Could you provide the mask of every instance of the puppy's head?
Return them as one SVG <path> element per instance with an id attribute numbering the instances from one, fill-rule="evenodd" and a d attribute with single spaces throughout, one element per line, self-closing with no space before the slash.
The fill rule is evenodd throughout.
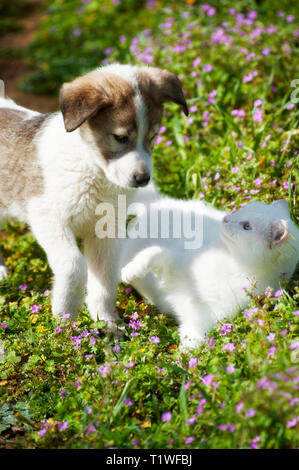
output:
<path id="1" fill-rule="evenodd" d="M 79 128 L 81 135 L 91 150 L 94 160 L 103 170 L 110 181 L 122 187 L 134 187 L 145 186 L 150 180 L 152 169 L 151 153 L 159 130 L 162 115 L 163 103 L 167 101 L 173 101 L 181 106 L 187 116 L 188 110 L 183 94 L 180 82 L 175 75 L 167 71 L 152 67 L 136 67 L 121 65 L 112 65 L 92 72 L 63 85 L 60 94 L 60 104 L 67 132 L 71 132 Z"/>

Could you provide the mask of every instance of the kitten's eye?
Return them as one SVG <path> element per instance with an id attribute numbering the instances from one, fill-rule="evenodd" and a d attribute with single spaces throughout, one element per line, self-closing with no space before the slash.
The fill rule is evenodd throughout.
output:
<path id="1" fill-rule="evenodd" d="M 242 222 L 241 225 L 242 225 L 244 230 L 250 230 L 252 229 L 250 224 L 247 220 L 246 222 Z"/>
<path id="2" fill-rule="evenodd" d="M 118 143 L 125 144 L 127 143 L 129 139 L 128 136 L 122 135 L 113 134 L 113 136 Z"/>

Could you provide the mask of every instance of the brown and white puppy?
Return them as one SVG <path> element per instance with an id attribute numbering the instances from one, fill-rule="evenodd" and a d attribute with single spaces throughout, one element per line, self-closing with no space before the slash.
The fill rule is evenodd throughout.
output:
<path id="1" fill-rule="evenodd" d="M 95 210 L 98 204 L 105 201 L 116 202 L 118 194 L 126 194 L 130 188 L 145 186 L 150 180 L 152 169 L 151 152 L 159 129 L 164 101 L 172 101 L 180 105 L 187 115 L 188 110 L 178 78 L 168 71 L 150 67 L 137 67 L 116 64 L 98 69 L 63 85 L 60 94 L 61 112 L 45 115 L 23 108 L 6 98 L 0 98 L 0 224 L 9 217 L 15 217 L 29 224 L 37 240 L 45 251 L 54 275 L 54 286 L 52 296 L 52 308 L 54 315 L 59 317 L 69 313 L 74 319 L 83 303 L 86 285 L 88 290 L 87 303 L 92 318 L 105 320 L 113 327 L 118 318 L 114 311 L 118 280 L 117 273 L 118 241 L 111 239 L 98 239 L 95 233 L 96 217 Z M 76 236 L 84 240 L 84 257 L 80 251 L 76 242 Z M 0 255 L 0 276 L 4 277 L 7 271 Z"/>

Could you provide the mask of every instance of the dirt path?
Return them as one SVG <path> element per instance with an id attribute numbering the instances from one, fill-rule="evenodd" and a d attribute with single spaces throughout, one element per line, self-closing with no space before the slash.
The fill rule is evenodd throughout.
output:
<path id="1" fill-rule="evenodd" d="M 19 104 L 32 109 L 45 113 L 53 111 L 58 108 L 58 99 L 44 95 L 38 95 L 30 93 L 23 93 L 18 88 L 20 82 L 24 75 L 28 72 L 23 58 L 19 58 L 5 59 L 0 56 L 0 77 L 5 83 L 5 87 L 6 95 L 13 99 Z M 22 31 L 15 33 L 8 33 L 0 38 L 0 47 L 11 48 L 17 50 L 23 50 L 27 48 L 33 40 L 35 34 L 39 23 L 43 15 L 42 8 L 45 3 L 44 0 L 31 0 L 30 4 L 36 4 L 36 8 L 29 8 L 27 15 L 23 17 L 20 21 L 23 27 Z"/>

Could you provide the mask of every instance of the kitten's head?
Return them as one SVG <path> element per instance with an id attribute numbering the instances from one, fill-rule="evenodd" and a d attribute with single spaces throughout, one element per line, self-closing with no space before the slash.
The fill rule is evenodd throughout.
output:
<path id="1" fill-rule="evenodd" d="M 278 261 L 278 253 L 280 261 L 284 263 L 288 257 L 294 257 L 299 259 L 299 231 L 292 222 L 287 201 L 283 200 L 279 200 L 269 204 L 254 202 L 249 204 L 232 214 L 226 215 L 223 219 L 221 234 L 223 240 L 232 254 L 236 255 L 242 261 L 251 265 L 255 263 L 269 263 Z"/>

